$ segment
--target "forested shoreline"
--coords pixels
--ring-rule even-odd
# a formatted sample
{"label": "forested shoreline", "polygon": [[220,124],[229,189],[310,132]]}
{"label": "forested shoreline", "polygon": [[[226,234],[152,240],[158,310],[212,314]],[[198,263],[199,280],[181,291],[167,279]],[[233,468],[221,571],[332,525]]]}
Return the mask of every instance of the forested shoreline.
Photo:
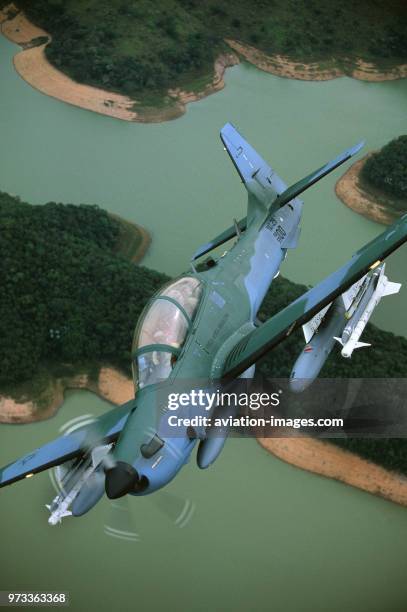
{"label": "forested shoreline", "polygon": [[[350,2],[345,5],[309,0],[257,0],[253,3],[225,0],[201,3],[197,0],[162,0],[152,3],[147,0],[131,3],[121,0],[110,2],[106,0],[73,0],[68,3],[61,0],[16,0],[16,7],[25,11],[30,20],[50,33],[53,41],[46,46],[46,55],[50,62],[76,81],[124,94],[139,100],[162,100],[170,87],[194,87],[194,82],[212,79],[214,60],[221,52],[231,52],[224,39],[234,39],[253,46],[270,55],[281,55],[298,62],[314,62],[341,67],[341,61],[347,66],[357,59],[388,66],[404,61],[407,54],[407,10],[402,0],[396,0],[390,5],[386,2]],[[0,5],[9,3],[0,0]]]}
{"label": "forested shoreline", "polygon": [[374,189],[379,190],[381,195],[389,199],[388,206],[393,212],[403,213],[407,211],[407,135],[401,135],[388,143],[378,151],[371,154],[367,159],[362,168],[360,175],[363,186]]}

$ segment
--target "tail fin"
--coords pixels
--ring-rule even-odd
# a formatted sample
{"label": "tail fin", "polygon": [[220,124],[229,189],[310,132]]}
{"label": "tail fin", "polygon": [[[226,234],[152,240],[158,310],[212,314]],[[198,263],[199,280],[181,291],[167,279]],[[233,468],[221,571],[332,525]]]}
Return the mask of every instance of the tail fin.
{"label": "tail fin", "polygon": [[257,152],[241,135],[231,123],[227,123],[221,130],[220,135],[222,141],[243,183],[248,183],[259,174],[259,179],[264,176],[266,184],[270,184],[267,180],[267,176],[273,175],[273,170]]}
{"label": "tail fin", "polygon": [[[221,130],[220,135],[222,141],[241,179],[250,195],[253,195],[260,204],[267,205],[271,203],[276,197],[286,189],[286,185],[261,156],[257,152],[241,135],[231,123],[227,123]],[[249,196],[249,203],[253,201]],[[247,214],[250,216],[250,209]]]}
{"label": "tail fin", "polygon": [[[241,179],[250,195],[254,195],[258,203],[268,206],[273,203],[273,208],[278,208],[286,204],[360,151],[365,142],[361,142],[345,151],[334,159],[288,188],[284,182],[257,152],[241,135],[231,123],[226,123],[220,133],[221,139]],[[249,196],[249,205],[252,201]],[[250,217],[250,205],[248,215]]]}
{"label": "tail fin", "polygon": [[247,215],[207,243],[198,248],[192,257],[193,261],[245,231],[250,221],[252,212],[258,202],[265,204],[271,202],[280,193],[286,189],[286,185],[273,172],[271,168],[254,149],[240,134],[231,123],[226,123],[220,133],[220,137],[242,181],[245,185],[249,193],[248,211]]}

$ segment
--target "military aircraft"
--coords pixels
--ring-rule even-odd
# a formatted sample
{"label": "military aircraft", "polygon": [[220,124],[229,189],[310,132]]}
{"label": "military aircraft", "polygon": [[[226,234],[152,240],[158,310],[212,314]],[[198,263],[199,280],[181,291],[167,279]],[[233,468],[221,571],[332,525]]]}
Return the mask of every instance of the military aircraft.
{"label": "military aircraft", "polygon": [[[137,324],[132,347],[132,364],[136,398],[100,416],[97,422],[50,442],[0,470],[0,488],[63,463],[62,490],[50,507],[52,524],[69,514],[80,516],[93,507],[105,492],[111,500],[126,495],[147,495],[163,487],[172,480],[187,461],[199,440],[197,463],[200,468],[208,468],[222,450],[228,431],[222,436],[212,436],[204,430],[197,431],[186,425],[173,437],[164,426],[169,408],[156,399],[171,393],[178,381],[199,380],[226,385],[239,377],[252,375],[256,361],[341,295],[407,240],[407,214],[376,238],[356,252],[348,262],[267,321],[260,324],[256,316],[264,297],[289,250],[298,246],[303,203],[297,196],[357,153],[364,144],[358,144],[288,188],[284,182],[229,122],[221,130],[221,139],[248,193],[247,215],[197,250],[192,258],[190,270],[165,286],[149,301]],[[202,267],[196,263],[199,258],[234,238],[230,248],[218,258],[210,257]]]}

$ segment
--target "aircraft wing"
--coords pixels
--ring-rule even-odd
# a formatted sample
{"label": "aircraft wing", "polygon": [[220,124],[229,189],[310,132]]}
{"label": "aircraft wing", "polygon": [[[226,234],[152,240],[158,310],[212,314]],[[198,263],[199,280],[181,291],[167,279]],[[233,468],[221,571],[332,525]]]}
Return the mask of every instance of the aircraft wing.
{"label": "aircraft wing", "polygon": [[114,441],[122,430],[130,413],[135,407],[135,399],[130,401],[107,412],[94,422],[70,434],[61,436],[8,465],[0,470],[0,488],[13,483],[30,475],[35,474],[68,461],[82,455],[90,446],[94,446],[103,441]]}
{"label": "aircraft wing", "polygon": [[376,238],[356,252],[350,261],[319,283],[266,322],[242,338],[233,348],[226,358],[222,374],[222,378],[229,379],[237,377],[261,357],[285,338],[290,335],[293,330],[307,322],[319,311],[354,284],[370,270],[378,266],[384,258],[389,255],[407,241],[407,213]]}

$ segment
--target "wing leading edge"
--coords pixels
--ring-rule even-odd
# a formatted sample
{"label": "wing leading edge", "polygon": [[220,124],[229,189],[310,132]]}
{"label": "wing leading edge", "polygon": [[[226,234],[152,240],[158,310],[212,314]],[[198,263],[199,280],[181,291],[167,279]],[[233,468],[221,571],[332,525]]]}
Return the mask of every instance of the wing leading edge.
{"label": "wing leading edge", "polygon": [[13,483],[24,478],[61,464],[82,455],[88,447],[91,439],[93,446],[102,441],[114,441],[122,430],[130,413],[135,407],[135,399],[107,412],[94,422],[70,434],[62,436],[28,454],[14,462],[0,469],[0,488]]}
{"label": "wing leading edge", "polygon": [[407,241],[407,213],[381,234],[354,254],[351,260],[304,294],[262,325],[245,336],[231,351],[226,358],[222,374],[225,379],[234,378],[238,376],[291,333],[295,329],[310,320],[313,316],[367,273],[371,269],[377,266],[385,258]]}

